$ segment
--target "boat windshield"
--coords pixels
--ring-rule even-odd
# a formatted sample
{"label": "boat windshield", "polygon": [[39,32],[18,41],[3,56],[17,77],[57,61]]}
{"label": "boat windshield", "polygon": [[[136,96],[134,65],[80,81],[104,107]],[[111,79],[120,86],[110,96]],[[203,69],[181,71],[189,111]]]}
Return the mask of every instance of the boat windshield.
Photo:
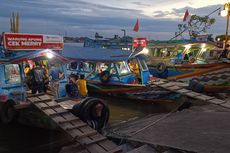
{"label": "boat windshield", "polygon": [[202,60],[208,63],[213,61],[210,60],[218,60],[218,58],[220,55],[222,51],[222,49],[212,48],[208,48],[204,50],[203,50],[197,55],[197,59],[200,60]]}
{"label": "boat windshield", "polygon": [[80,70],[80,71],[85,72],[92,72],[94,69],[94,67],[92,63],[88,62],[81,62],[79,66]]}
{"label": "boat windshield", "polygon": [[175,57],[180,53],[182,53],[185,49],[185,47],[183,46],[178,46],[180,47],[176,47],[173,52],[171,56],[171,57]]}
{"label": "boat windshield", "polygon": [[197,46],[193,46],[195,47],[192,47],[186,50],[184,54],[186,54],[190,57],[188,58],[196,58],[197,54],[200,52],[201,48]]}
{"label": "boat windshield", "polygon": [[117,67],[117,68],[119,75],[124,75],[132,73],[131,72],[129,68],[127,63],[124,61],[116,63]]}
{"label": "boat windshield", "polygon": [[100,73],[104,71],[108,71],[109,67],[110,64],[104,63],[96,63],[96,65],[95,72]]}
{"label": "boat windshield", "polygon": [[6,83],[9,84],[14,84],[21,83],[22,79],[21,81],[20,70],[20,68],[18,64],[7,64],[6,66],[5,64],[5,69]]}

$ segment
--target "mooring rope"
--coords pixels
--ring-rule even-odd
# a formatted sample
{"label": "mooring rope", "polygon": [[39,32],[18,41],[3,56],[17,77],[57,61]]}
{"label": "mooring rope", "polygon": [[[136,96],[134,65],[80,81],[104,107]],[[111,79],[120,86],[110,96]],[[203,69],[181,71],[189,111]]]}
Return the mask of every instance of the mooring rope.
{"label": "mooring rope", "polygon": [[115,132],[114,130],[112,131],[108,131],[108,133],[110,133],[114,135],[116,135],[120,138],[121,138],[120,144],[121,143],[128,138],[133,136],[150,127],[154,125],[160,121],[165,119],[171,115],[178,110],[181,106],[185,104],[185,102],[184,102],[182,103],[177,107],[171,111],[155,121],[149,124],[142,128],[131,134],[127,134]]}
{"label": "mooring rope", "polygon": [[177,111],[184,103],[183,103],[171,111],[160,118],[148,125],[138,130],[130,135],[127,136],[131,137],[135,135],[148,128],[154,125],[160,121],[166,118],[172,114],[173,113]]}

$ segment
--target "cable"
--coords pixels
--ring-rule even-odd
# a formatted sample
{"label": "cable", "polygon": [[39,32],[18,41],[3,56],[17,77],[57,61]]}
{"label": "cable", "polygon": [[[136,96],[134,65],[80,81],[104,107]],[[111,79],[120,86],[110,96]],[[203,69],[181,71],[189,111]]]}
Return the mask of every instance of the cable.
{"label": "cable", "polygon": [[[185,28],[185,29],[170,39],[170,40],[174,40],[173,39],[178,37],[179,36],[187,30],[188,30],[188,27]],[[208,17],[217,11],[221,9],[221,7],[219,7],[219,8],[213,11],[206,16]],[[197,24],[199,21],[198,21],[193,24],[193,25]]]}
{"label": "cable", "polygon": [[120,143],[124,141],[122,140],[125,140],[129,137],[131,137],[148,128],[152,126],[162,120],[166,118],[171,115],[171,114],[175,112],[183,105],[184,105],[185,102],[183,102],[183,103],[171,111],[155,121],[144,127],[131,134],[126,135],[128,134],[126,134],[118,133],[114,131],[110,131],[107,133],[110,133],[114,135],[116,135],[121,138],[121,139]]}
{"label": "cable", "polygon": [[148,125],[138,130],[134,133],[128,136],[131,137],[146,129],[152,126],[162,120],[166,118],[171,115],[171,114],[175,112],[183,105],[185,104],[183,103],[177,107],[165,115],[155,121]]}

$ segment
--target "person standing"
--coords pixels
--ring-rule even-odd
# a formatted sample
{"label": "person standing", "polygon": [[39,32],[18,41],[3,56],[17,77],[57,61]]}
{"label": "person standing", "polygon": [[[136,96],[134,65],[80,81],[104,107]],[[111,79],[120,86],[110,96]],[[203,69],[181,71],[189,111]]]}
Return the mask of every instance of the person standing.
{"label": "person standing", "polygon": [[45,72],[44,68],[42,68],[40,63],[36,61],[35,63],[36,65],[31,71],[32,81],[31,79],[32,85],[32,94],[36,94],[38,90],[39,93],[44,92],[44,84]]}
{"label": "person standing", "polygon": [[84,74],[81,74],[80,77],[76,82],[77,86],[78,86],[78,90],[81,97],[86,97],[88,93],[86,82]]}
{"label": "person standing", "polygon": [[49,69],[50,83],[51,89],[53,90],[55,98],[59,98],[60,97],[59,92],[59,82],[61,78],[63,78],[64,75],[58,67],[56,67],[54,63],[51,63],[51,68]]}
{"label": "person standing", "polygon": [[43,67],[45,71],[44,84],[44,91],[46,94],[48,89],[49,83],[49,79],[47,66],[44,64],[41,66]]}

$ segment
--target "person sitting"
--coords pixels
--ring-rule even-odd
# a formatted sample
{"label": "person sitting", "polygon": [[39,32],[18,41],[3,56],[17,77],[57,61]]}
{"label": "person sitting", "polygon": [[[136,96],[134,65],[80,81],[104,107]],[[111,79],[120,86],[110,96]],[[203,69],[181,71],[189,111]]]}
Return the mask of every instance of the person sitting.
{"label": "person sitting", "polygon": [[81,97],[86,97],[88,93],[86,82],[84,74],[81,74],[80,77],[76,82],[76,83],[78,87],[79,93]]}
{"label": "person sitting", "polygon": [[188,54],[185,54],[184,56],[184,60],[187,61],[189,60],[189,58]]}
{"label": "person sitting", "polygon": [[219,59],[226,58],[227,58],[228,53],[228,49],[226,47],[222,52],[219,58]]}
{"label": "person sitting", "polygon": [[131,59],[128,63],[130,70],[132,73],[132,75],[133,73],[136,78],[136,82],[135,80],[136,83],[141,83],[142,79],[141,81],[141,76],[139,68],[137,61],[132,60]]}
{"label": "person sitting", "polygon": [[74,74],[71,74],[69,77],[69,82],[70,83],[66,84],[66,90],[69,97],[74,98],[78,98],[79,93],[78,90],[77,84],[75,82],[78,80],[79,76]]}

